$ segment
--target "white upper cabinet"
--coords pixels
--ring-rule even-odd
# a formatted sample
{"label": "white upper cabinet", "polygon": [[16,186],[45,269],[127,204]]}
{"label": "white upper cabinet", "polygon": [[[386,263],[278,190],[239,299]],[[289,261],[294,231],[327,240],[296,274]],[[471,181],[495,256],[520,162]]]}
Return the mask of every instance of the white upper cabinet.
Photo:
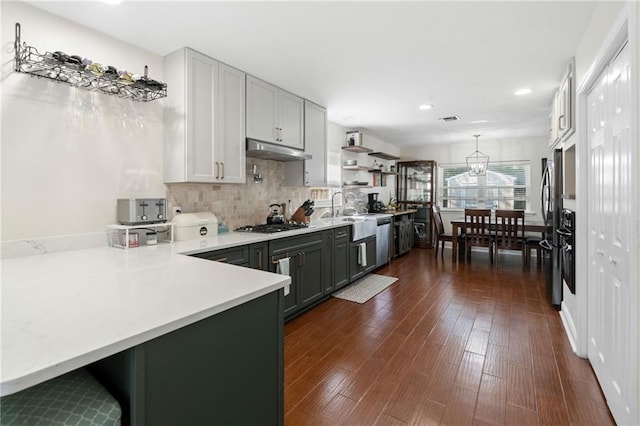
{"label": "white upper cabinet", "polygon": [[304,100],[304,124],[305,152],[312,155],[311,160],[297,161],[285,162],[285,184],[289,186],[327,186],[327,114],[326,109],[309,101]]}
{"label": "white upper cabinet", "polygon": [[164,60],[164,78],[170,88],[164,110],[164,182],[244,183],[246,179],[245,168],[245,73],[228,66],[190,49],[182,49],[167,56]]}
{"label": "white upper cabinet", "polygon": [[273,143],[281,144],[293,148],[304,149],[304,100],[301,98],[254,77],[247,75],[247,103],[246,130],[247,138]]}
{"label": "white upper cabinet", "polygon": [[558,95],[558,90],[556,90],[554,94],[553,100],[550,107],[549,122],[548,139],[548,143],[549,147],[554,147],[559,140],[558,127],[557,129],[558,115],[557,103]]}
{"label": "white upper cabinet", "polygon": [[572,57],[567,71],[563,77],[559,88],[555,93],[551,108],[549,123],[549,147],[554,147],[557,143],[566,139],[575,132],[575,104],[574,87],[575,83],[574,78],[575,63]]}

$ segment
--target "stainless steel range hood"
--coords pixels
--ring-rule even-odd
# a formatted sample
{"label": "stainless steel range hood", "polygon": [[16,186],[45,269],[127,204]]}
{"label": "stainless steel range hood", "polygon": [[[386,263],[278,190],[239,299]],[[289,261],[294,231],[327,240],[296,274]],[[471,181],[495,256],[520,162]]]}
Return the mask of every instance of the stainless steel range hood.
{"label": "stainless steel range hood", "polygon": [[303,151],[279,145],[264,142],[251,139],[246,140],[247,147],[246,156],[251,157],[271,160],[284,161],[294,161],[309,160],[313,157],[311,155]]}

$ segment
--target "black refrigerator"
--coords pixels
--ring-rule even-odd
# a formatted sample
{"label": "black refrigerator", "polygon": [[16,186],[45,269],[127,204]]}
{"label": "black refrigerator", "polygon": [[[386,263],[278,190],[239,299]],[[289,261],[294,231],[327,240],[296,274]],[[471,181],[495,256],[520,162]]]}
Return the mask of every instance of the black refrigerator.
{"label": "black refrigerator", "polygon": [[562,276],[562,241],[556,230],[560,228],[563,204],[562,199],[562,149],[554,149],[551,158],[542,158],[542,167],[543,171],[540,194],[541,198],[541,211],[547,231],[544,238],[540,244],[545,252],[545,266],[547,291],[551,304],[557,309],[561,308],[563,283]]}

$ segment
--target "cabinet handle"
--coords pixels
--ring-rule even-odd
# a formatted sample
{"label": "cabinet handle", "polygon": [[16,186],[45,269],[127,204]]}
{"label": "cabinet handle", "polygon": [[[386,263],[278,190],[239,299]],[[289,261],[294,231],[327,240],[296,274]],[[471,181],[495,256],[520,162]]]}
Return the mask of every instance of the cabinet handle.
{"label": "cabinet handle", "polygon": [[279,128],[279,135],[280,141],[283,141],[283,129],[281,128]]}
{"label": "cabinet handle", "polygon": [[305,171],[305,184],[308,185],[309,183],[309,171]]}
{"label": "cabinet handle", "polygon": [[304,265],[303,262],[303,257],[302,259],[303,253],[299,252],[298,255],[298,266],[302,267]]}
{"label": "cabinet handle", "polygon": [[215,179],[219,179],[219,162],[215,162],[216,172]]}
{"label": "cabinet handle", "polygon": [[258,253],[258,267],[259,269],[263,269],[263,260],[262,251],[260,250],[256,253]]}
{"label": "cabinet handle", "polygon": [[561,121],[564,119],[565,115],[563,114],[558,117],[558,129],[560,130],[564,130],[564,128],[561,124]]}
{"label": "cabinet handle", "polygon": [[219,262],[227,262],[228,258],[226,257],[220,257],[222,258],[214,259],[214,261]]}
{"label": "cabinet handle", "polygon": [[221,179],[223,180],[225,176],[224,162],[220,162],[222,172],[221,173]]}

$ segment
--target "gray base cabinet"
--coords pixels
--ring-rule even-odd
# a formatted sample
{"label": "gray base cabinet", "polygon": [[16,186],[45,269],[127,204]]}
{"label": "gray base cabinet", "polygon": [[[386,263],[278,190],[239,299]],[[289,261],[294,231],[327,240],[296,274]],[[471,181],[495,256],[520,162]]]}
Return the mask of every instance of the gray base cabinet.
{"label": "gray base cabinet", "polygon": [[262,243],[257,243],[249,245],[249,259],[250,257],[249,267],[256,269],[267,271],[269,270],[268,253],[268,242],[264,242]]}
{"label": "gray base cabinet", "polygon": [[269,241],[269,256],[272,272],[276,272],[277,261],[283,258],[289,258],[290,275],[292,280],[289,294],[285,298],[285,316],[291,316],[308,305],[322,298],[324,294],[326,253],[325,246],[325,231]]}
{"label": "gray base cabinet", "polygon": [[194,254],[191,256],[209,260],[247,267],[250,267],[249,245],[236,247]]}
{"label": "gray base cabinet", "polygon": [[[350,243],[349,260],[349,266],[350,281],[356,280],[372,271],[376,268],[376,237],[373,236],[359,241]],[[360,243],[366,243],[366,266],[363,266],[360,259]]]}
{"label": "gray base cabinet", "polygon": [[284,368],[283,345],[284,338],[283,291],[279,290],[197,322],[95,363],[91,369],[109,389],[122,405],[125,415],[123,424],[160,426],[167,425],[284,425]]}
{"label": "gray base cabinet", "polygon": [[343,227],[334,230],[333,271],[333,286],[335,291],[349,284],[350,280],[349,268],[350,266],[349,258],[350,252],[350,227]]}

